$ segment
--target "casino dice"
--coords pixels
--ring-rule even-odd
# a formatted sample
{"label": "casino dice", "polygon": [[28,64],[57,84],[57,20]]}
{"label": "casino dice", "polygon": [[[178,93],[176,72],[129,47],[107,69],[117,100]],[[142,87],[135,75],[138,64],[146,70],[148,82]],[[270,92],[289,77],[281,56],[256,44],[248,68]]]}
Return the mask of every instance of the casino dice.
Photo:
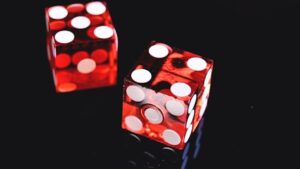
{"label": "casino dice", "polygon": [[189,139],[193,131],[195,130],[205,111],[210,90],[211,77],[213,66],[213,61],[207,58],[157,42],[152,42],[125,79],[124,80],[122,122],[122,128],[157,141],[172,147],[179,149],[183,149],[185,144]]}
{"label": "casino dice", "polygon": [[124,166],[123,168],[130,169],[183,169],[192,168],[196,162],[200,160],[199,157],[201,147],[202,137],[202,127],[205,119],[202,119],[199,126],[195,131],[195,133],[187,143],[184,149],[178,150],[173,148],[145,138],[129,132],[124,132],[123,134],[122,149],[124,154],[122,154],[122,158]]}
{"label": "casino dice", "polygon": [[105,3],[99,1],[95,1],[85,4],[77,3],[64,6],[55,6],[47,8],[45,10],[47,33],[47,44],[48,56],[54,78],[55,87],[57,92],[67,92],[79,90],[115,85],[117,81],[117,61],[118,41],[116,32],[112,22],[112,20]]}

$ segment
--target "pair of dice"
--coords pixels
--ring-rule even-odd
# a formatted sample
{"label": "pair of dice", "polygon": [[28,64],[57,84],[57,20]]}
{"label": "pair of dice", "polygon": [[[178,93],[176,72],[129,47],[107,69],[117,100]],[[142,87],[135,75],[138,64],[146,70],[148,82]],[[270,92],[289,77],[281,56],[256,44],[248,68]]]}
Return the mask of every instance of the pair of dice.
{"label": "pair of dice", "polygon": [[[191,134],[196,128],[202,117],[206,107],[210,89],[210,84],[213,65],[213,60],[157,42],[152,42],[144,52],[138,61],[124,81],[122,128],[149,138],[178,149],[183,149],[185,144],[189,139]],[[117,82],[117,63],[118,41],[117,35],[105,2],[94,1],[86,4],[82,4],[78,3],[65,6],[57,6],[46,8],[47,42],[48,57],[53,73],[55,86],[57,92],[65,92],[109,86],[114,86]]]}

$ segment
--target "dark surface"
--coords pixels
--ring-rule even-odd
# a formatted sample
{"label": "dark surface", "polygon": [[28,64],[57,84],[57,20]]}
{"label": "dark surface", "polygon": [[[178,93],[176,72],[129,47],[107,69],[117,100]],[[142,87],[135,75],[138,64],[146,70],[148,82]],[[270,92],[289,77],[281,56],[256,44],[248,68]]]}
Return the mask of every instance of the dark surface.
{"label": "dark surface", "polygon": [[177,150],[154,141],[148,139],[144,137],[133,134],[129,132],[123,132],[122,146],[123,144],[122,151],[126,152],[126,156],[122,156],[122,162],[125,168],[132,169],[183,169],[187,169],[192,167],[196,167],[194,163],[199,161],[199,154],[201,149],[202,133],[203,133],[202,129],[204,125],[205,120],[203,118],[194,133],[186,144],[183,150]]}
{"label": "dark surface", "polygon": [[[2,77],[4,85],[11,88],[2,88],[3,93],[10,92],[6,99],[10,104],[3,104],[8,106],[10,110],[2,113],[12,115],[12,121],[5,128],[9,135],[9,143],[13,144],[7,157],[12,158],[17,162],[24,158],[24,166],[44,168],[49,165],[55,168],[106,168],[102,165],[107,165],[114,169],[116,165],[121,165],[120,160],[127,152],[120,151],[121,129],[122,80],[148,44],[153,40],[164,42],[179,48],[212,58],[215,62],[211,92],[203,134],[203,144],[198,163],[192,168],[215,168],[219,165],[223,168],[242,168],[251,167],[289,165],[283,159],[293,160],[285,150],[294,150],[288,147],[294,140],[289,134],[297,135],[290,130],[294,128],[296,123],[291,122],[293,110],[283,107],[283,102],[288,101],[287,92],[295,84],[290,81],[296,77],[290,74],[298,69],[292,65],[294,57],[299,54],[298,37],[299,6],[289,2],[279,3],[272,1],[223,1],[213,0],[208,2],[198,1],[182,1],[178,2],[168,1],[112,1],[108,4],[119,38],[119,81],[117,86],[113,87],[62,94],[55,93],[52,77],[47,59],[45,42],[46,32],[44,17],[44,7],[59,4],[68,4],[74,1],[39,1],[22,3],[14,6],[13,11],[18,11],[17,16],[6,14],[4,20],[8,29],[10,38],[4,41],[11,55],[1,57],[11,59],[13,64],[1,63],[8,68]],[[283,144],[282,140],[289,141]]]}

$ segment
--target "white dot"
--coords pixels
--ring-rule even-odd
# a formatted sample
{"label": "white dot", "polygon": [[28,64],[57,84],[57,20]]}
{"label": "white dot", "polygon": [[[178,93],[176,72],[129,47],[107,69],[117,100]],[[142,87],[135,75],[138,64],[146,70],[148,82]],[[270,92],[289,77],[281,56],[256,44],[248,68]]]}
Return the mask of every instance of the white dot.
{"label": "white dot", "polygon": [[71,20],[71,25],[75,28],[79,29],[83,29],[87,28],[90,24],[91,23],[89,19],[87,17],[83,16],[78,16],[74,18]]}
{"label": "white dot", "polygon": [[186,143],[189,139],[191,135],[193,126],[191,125],[190,124],[189,128],[188,128],[184,138],[184,142]]}
{"label": "white dot", "polygon": [[175,116],[180,116],[184,114],[184,106],[180,101],[174,100],[171,100],[167,101],[165,106],[169,113]]}
{"label": "white dot", "polygon": [[207,99],[204,99],[202,103],[200,113],[200,117],[202,117],[206,109],[208,101]]}
{"label": "white dot", "polygon": [[96,69],[96,65],[95,61],[89,58],[87,58],[82,60],[78,63],[77,68],[77,69],[80,73],[87,74],[92,72]]}
{"label": "white dot", "polygon": [[163,117],[160,111],[152,108],[149,108],[145,110],[144,113],[145,116],[148,121],[153,124],[159,124],[163,121]]}
{"label": "white dot", "polygon": [[141,88],[140,87],[131,85],[132,86],[130,86],[126,89],[126,93],[130,99],[131,98],[134,101],[139,102],[143,101],[145,98],[145,94]]}
{"label": "white dot", "polygon": [[86,6],[86,9],[88,13],[94,15],[98,15],[103,14],[106,10],[106,8],[104,4],[100,2],[91,2],[90,4],[89,2]]}
{"label": "white dot", "polygon": [[156,44],[152,46],[149,49],[149,54],[154,57],[157,58],[162,58],[166,57],[169,53],[168,47],[166,45],[162,44]]}
{"label": "white dot", "polygon": [[181,139],[178,133],[173,130],[169,129],[165,129],[162,135],[162,136],[165,142],[166,142],[172,145],[176,145],[180,144],[181,140]]}
{"label": "white dot", "polygon": [[207,65],[206,61],[204,59],[195,57],[194,58],[190,58],[187,62],[187,66],[191,69],[197,71],[201,71],[205,69]]}
{"label": "white dot", "polygon": [[205,76],[204,87],[206,87],[208,85],[211,79],[212,73],[212,69],[210,69],[207,73],[206,78]]}
{"label": "white dot", "polygon": [[189,113],[193,110],[196,103],[197,97],[197,96],[198,95],[194,94],[189,104],[188,110],[188,114]]}
{"label": "white dot", "polygon": [[63,30],[64,31],[60,31],[55,34],[55,40],[60,43],[66,44],[69,43],[73,41],[75,37],[74,35],[71,31]]}
{"label": "white dot", "polygon": [[139,131],[142,129],[143,125],[142,121],[138,118],[135,116],[127,116],[125,119],[125,123],[128,129],[134,132]]}
{"label": "white dot", "polygon": [[188,96],[191,92],[191,90],[190,86],[185,83],[178,82],[178,83],[173,84],[171,87],[171,91],[175,96],[182,97]]}
{"label": "white dot", "polygon": [[189,127],[192,123],[194,116],[195,112],[193,109],[189,115],[188,120],[187,118],[186,128],[190,128]]}
{"label": "white dot", "polygon": [[56,6],[49,8],[48,12],[50,17],[50,18],[55,19],[61,19],[65,18],[68,14],[67,8],[66,10],[65,7],[61,6]]}
{"label": "white dot", "polygon": [[131,78],[136,82],[141,83],[146,83],[150,81],[152,77],[151,73],[148,70],[144,69],[138,69],[134,70],[131,74]]}
{"label": "white dot", "polygon": [[94,35],[99,38],[103,39],[107,39],[113,36],[114,32],[113,29],[107,26],[101,26],[97,27],[94,31]]}

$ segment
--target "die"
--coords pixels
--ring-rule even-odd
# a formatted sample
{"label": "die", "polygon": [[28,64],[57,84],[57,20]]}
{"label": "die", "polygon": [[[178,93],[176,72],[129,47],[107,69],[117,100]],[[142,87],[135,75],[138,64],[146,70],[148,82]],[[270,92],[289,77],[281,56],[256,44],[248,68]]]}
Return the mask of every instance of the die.
{"label": "die", "polygon": [[188,140],[194,130],[195,130],[204,114],[208,100],[210,90],[211,78],[213,67],[213,60],[206,57],[201,56],[179,49],[167,45],[159,42],[152,42],[147,49],[138,60],[136,64],[124,80],[122,120],[122,128],[132,132],[149,138],[178,149],[183,149],[185,144]]}
{"label": "die", "polygon": [[195,131],[195,133],[187,143],[183,150],[178,150],[171,147],[160,144],[156,142],[126,131],[123,134],[122,149],[125,154],[122,154],[123,163],[126,169],[184,169],[191,168],[196,162],[200,160],[199,156],[202,144],[202,134],[204,119],[201,119],[200,125]]}
{"label": "die", "polygon": [[117,82],[117,62],[118,40],[116,32],[109,12],[105,3],[99,1],[96,1],[85,4],[77,3],[64,6],[55,6],[45,9],[47,33],[47,46],[48,58],[53,74],[55,87],[58,93],[109,86],[115,85]]}

